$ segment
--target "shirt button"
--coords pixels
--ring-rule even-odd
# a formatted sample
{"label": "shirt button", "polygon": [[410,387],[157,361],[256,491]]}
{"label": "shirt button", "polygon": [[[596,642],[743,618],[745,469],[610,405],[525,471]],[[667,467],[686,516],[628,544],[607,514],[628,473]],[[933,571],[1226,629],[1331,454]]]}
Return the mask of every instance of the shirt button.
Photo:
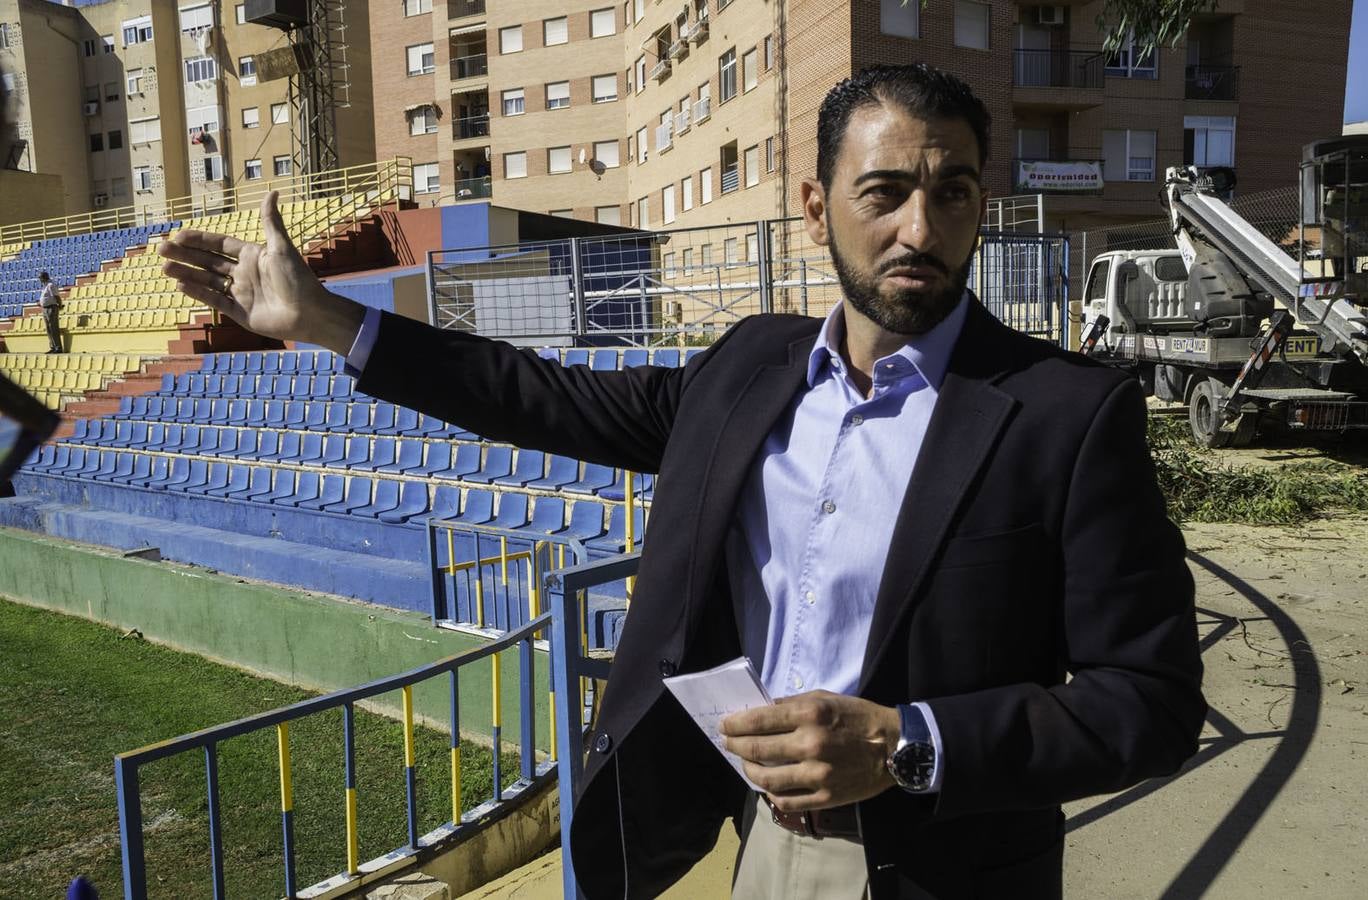
{"label": "shirt button", "polygon": [[895,364],[890,362],[885,364],[884,365],[885,370],[891,370],[895,369]]}
{"label": "shirt button", "polygon": [[658,666],[661,676],[668,678],[673,677],[676,673],[677,668],[675,663],[669,659],[660,659]]}
{"label": "shirt button", "polygon": [[800,689],[803,687],[803,681],[801,677],[795,676],[792,680],[793,687]]}
{"label": "shirt button", "polygon": [[834,502],[830,500],[823,501],[822,507],[823,511],[828,514],[833,514],[836,510],[836,506]]}
{"label": "shirt button", "polygon": [[852,425],[857,426],[862,424],[865,418],[860,414],[855,414],[851,416],[850,421]]}
{"label": "shirt button", "polygon": [[811,605],[815,604],[815,593],[812,591],[807,591],[804,596],[805,599],[808,604]]}
{"label": "shirt button", "polygon": [[601,754],[605,754],[610,750],[612,743],[611,737],[605,733],[600,733],[596,739],[594,746],[595,751]]}

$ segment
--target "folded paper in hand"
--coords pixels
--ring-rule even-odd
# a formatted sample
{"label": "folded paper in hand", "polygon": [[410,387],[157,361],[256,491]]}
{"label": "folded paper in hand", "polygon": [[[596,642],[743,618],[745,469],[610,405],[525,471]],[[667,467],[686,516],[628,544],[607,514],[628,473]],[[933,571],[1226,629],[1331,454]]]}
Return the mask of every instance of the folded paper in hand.
{"label": "folded paper in hand", "polygon": [[665,678],[663,682],[707,736],[752,789],[762,791],[745,774],[741,758],[723,748],[719,722],[727,715],[759,706],[770,705],[772,701],[748,658],[742,657],[705,671]]}

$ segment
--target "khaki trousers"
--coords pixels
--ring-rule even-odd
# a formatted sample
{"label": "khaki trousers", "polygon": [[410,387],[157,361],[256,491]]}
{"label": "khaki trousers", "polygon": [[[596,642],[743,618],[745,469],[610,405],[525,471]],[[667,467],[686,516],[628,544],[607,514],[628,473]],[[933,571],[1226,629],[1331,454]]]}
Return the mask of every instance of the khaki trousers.
{"label": "khaki trousers", "polygon": [[815,838],[795,834],[774,823],[770,811],[760,796],[753,794],[746,808],[742,825],[741,846],[735,868],[732,894],[733,900],[863,900],[867,895],[868,876],[862,843],[855,839]]}

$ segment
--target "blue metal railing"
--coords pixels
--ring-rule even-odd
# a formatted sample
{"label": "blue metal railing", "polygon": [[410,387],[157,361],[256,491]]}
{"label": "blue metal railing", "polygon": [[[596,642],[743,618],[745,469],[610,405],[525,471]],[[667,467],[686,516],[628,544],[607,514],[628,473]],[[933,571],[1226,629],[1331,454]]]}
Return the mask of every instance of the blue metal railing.
{"label": "blue metal railing", "polygon": [[[537,762],[535,748],[535,692],[534,639],[552,623],[550,613],[543,613],[485,645],[403,673],[151,745],[114,757],[121,844],[125,900],[141,900],[147,893],[139,769],[146,764],[197,749],[205,753],[207,803],[210,835],[210,866],[215,900],[225,897],[217,756],[218,745],[227,739],[273,727],[277,734],[283,841],[283,865],[286,897],[297,896],[289,733],[289,724],[309,715],[339,708],[343,709],[347,871],[312,887],[317,890],[355,889],[379,876],[363,874],[358,855],[353,713],[355,703],[397,690],[402,692],[407,809],[408,845],[381,857],[389,865],[464,836],[475,827],[476,813],[482,827],[509,809],[505,802],[549,782],[554,772],[558,748],[554,694],[549,719],[552,754],[549,762]],[[425,836],[418,835],[412,686],[446,674],[449,678],[451,738],[452,820]],[[493,748],[493,785],[491,802],[463,818],[461,811],[461,775],[459,673],[463,668],[489,658],[492,672],[491,713]],[[515,646],[519,649],[520,779],[506,791],[503,787],[500,755],[502,714],[500,653]]]}

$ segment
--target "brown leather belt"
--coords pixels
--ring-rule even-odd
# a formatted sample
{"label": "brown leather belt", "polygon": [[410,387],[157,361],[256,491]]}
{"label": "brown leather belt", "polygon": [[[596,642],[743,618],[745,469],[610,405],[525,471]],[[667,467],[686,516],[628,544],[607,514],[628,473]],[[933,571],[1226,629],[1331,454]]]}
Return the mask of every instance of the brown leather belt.
{"label": "brown leather belt", "polygon": [[818,838],[834,837],[852,839],[859,839],[858,821],[855,805],[847,805],[826,809],[803,812],[783,812],[774,807],[767,795],[762,794],[765,804],[769,809],[774,823],[797,835]]}

